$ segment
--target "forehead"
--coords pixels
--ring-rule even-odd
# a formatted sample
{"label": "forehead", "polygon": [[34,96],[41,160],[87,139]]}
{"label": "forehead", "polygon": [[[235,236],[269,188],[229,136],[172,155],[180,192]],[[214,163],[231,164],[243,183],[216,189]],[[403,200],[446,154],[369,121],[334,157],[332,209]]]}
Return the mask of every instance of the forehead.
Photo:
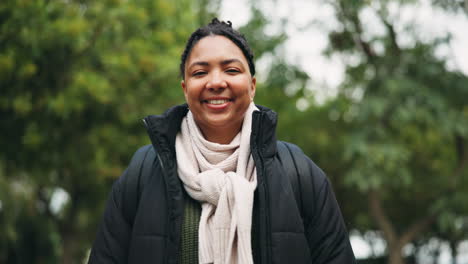
{"label": "forehead", "polygon": [[198,41],[192,49],[189,56],[187,66],[194,61],[207,61],[218,60],[233,59],[235,58],[239,60],[243,63],[247,64],[246,58],[240,48],[229,39],[223,36],[215,35],[205,37]]}

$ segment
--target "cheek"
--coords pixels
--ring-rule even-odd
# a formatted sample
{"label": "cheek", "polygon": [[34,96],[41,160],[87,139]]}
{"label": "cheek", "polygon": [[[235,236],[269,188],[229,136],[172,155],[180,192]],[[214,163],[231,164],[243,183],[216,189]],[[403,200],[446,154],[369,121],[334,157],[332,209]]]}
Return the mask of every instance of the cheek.
{"label": "cheek", "polygon": [[188,100],[188,95],[186,90],[184,90],[184,96],[186,103]]}
{"label": "cheek", "polygon": [[252,90],[252,84],[248,78],[244,77],[241,78],[236,80],[232,82],[233,85],[239,94],[250,94]]}
{"label": "cheek", "polygon": [[185,98],[187,102],[192,101],[194,101],[198,99],[199,95],[199,90],[198,90],[196,85],[193,85],[193,83],[190,83],[190,85],[187,85],[185,90],[184,93]]}
{"label": "cheek", "polygon": [[245,89],[244,93],[251,99],[253,98],[254,94],[252,83],[248,82],[245,87]]}

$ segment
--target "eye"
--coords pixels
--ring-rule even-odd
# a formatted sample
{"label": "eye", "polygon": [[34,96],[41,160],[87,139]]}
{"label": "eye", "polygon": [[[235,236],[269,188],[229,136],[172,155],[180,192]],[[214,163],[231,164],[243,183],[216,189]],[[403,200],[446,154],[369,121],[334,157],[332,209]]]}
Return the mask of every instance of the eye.
{"label": "eye", "polygon": [[235,73],[239,73],[241,72],[237,69],[233,68],[230,68],[225,71],[228,73],[232,73],[230,74]]}
{"label": "eye", "polygon": [[192,72],[192,76],[202,76],[206,74],[206,72],[204,71],[197,71],[193,73]]}

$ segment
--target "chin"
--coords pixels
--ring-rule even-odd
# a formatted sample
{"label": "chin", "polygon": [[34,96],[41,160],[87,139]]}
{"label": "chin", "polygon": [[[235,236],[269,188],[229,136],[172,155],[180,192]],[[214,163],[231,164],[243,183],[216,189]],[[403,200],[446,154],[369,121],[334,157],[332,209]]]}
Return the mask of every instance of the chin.
{"label": "chin", "polygon": [[229,126],[230,123],[233,123],[225,120],[211,120],[207,122],[208,125],[213,128],[223,128]]}

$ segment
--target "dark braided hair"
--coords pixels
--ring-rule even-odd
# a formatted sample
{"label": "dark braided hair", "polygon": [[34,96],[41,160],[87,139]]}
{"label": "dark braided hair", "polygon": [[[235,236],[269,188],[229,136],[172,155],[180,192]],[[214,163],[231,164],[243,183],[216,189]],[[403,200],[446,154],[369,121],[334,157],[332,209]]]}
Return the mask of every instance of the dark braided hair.
{"label": "dark braided hair", "polygon": [[185,69],[185,65],[186,61],[189,56],[191,51],[197,42],[203,38],[208,36],[212,36],[216,35],[223,36],[231,40],[234,44],[240,48],[248,62],[250,72],[253,77],[255,74],[255,65],[253,61],[253,53],[250,48],[245,37],[241,33],[236,30],[232,28],[232,24],[230,21],[224,22],[225,21],[220,21],[216,18],[213,18],[211,22],[207,25],[197,29],[196,31],[192,33],[186,44],[184,51],[181,56],[180,67],[180,73],[183,79],[184,77]]}

